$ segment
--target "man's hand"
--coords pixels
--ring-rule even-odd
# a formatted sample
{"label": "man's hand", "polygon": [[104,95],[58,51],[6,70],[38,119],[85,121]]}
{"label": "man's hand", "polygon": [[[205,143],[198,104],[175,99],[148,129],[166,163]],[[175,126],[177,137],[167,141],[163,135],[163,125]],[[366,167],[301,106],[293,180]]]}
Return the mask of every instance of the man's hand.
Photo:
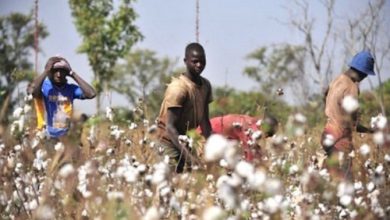
{"label": "man's hand", "polygon": [[46,63],[44,72],[47,74],[50,73],[51,69],[52,70],[55,63],[60,61],[64,58],[58,56],[54,56],[54,57],[49,58],[48,62]]}

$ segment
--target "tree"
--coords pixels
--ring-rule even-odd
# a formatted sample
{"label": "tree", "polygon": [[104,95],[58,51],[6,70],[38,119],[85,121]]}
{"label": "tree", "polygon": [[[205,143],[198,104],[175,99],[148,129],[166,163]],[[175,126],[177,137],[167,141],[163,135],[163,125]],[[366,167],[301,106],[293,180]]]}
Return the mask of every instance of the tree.
{"label": "tree", "polygon": [[[347,28],[344,35],[341,36],[344,41],[344,51],[348,56],[352,56],[356,51],[364,49],[369,50],[373,53],[375,60],[375,68],[379,84],[379,88],[374,95],[375,100],[380,104],[382,114],[386,115],[385,100],[384,94],[385,90],[382,82],[381,73],[385,63],[389,64],[390,56],[390,28],[388,24],[388,16],[385,4],[385,0],[378,0],[368,3],[367,9],[358,14],[356,17],[347,19]],[[370,80],[372,90],[374,89]]]}
{"label": "tree", "polygon": [[[310,101],[310,97],[321,97],[321,93],[325,91],[327,86],[335,73],[340,73],[346,66],[353,54],[362,50],[371,50],[376,60],[376,71],[378,75],[379,84],[381,85],[381,77],[380,73],[384,63],[388,63],[390,52],[390,39],[389,35],[390,31],[386,21],[385,0],[370,1],[365,9],[360,13],[352,13],[354,17],[348,18],[344,17],[342,20],[348,23],[336,22],[337,16],[335,16],[335,0],[323,0],[318,2],[314,2],[305,0],[293,0],[294,5],[288,9],[291,15],[288,22],[280,22],[292,28],[302,35],[302,40],[298,45],[282,44],[261,48],[248,55],[248,59],[256,61],[261,64],[254,67],[250,66],[244,70],[244,73],[259,82],[266,91],[270,84],[274,88],[288,81],[292,81],[285,85],[296,87],[291,91],[297,91],[299,88],[301,94],[295,96],[305,105],[307,101]],[[310,7],[317,3],[321,3],[326,13],[325,19],[319,20],[316,14],[311,13]],[[380,100],[377,96],[376,100],[381,102],[382,110],[384,112],[383,95],[382,91]],[[283,64],[288,60],[287,66],[281,65],[273,65],[273,60]],[[302,82],[300,88],[293,84],[294,80],[296,82]],[[271,81],[266,82],[262,79],[271,79]]]}
{"label": "tree", "polygon": [[[7,123],[9,112],[18,100],[11,98],[21,82],[31,81],[34,75],[32,68],[32,64],[30,61],[30,54],[34,47],[34,36],[35,26],[33,17],[31,13],[27,15],[19,13],[12,13],[5,17],[0,17],[0,95],[0,104],[1,102],[0,119],[0,123]],[[43,24],[38,24],[38,36],[41,40],[48,36],[48,32]],[[15,96],[19,98],[24,96]]]}
{"label": "tree", "polygon": [[294,93],[297,97],[308,96],[308,89],[309,87],[304,76],[305,66],[305,51],[303,47],[286,44],[282,45],[277,45],[266,47],[261,47],[248,55],[247,59],[255,62],[255,65],[249,66],[244,69],[244,74],[258,82],[261,86],[263,93],[268,94],[272,96],[276,96],[276,89],[285,87]]}
{"label": "tree", "polygon": [[292,111],[290,107],[282,100],[273,98],[270,96],[263,95],[267,93],[253,92],[248,92],[238,91],[232,88],[224,87],[218,87],[213,89],[213,97],[214,101],[210,104],[210,115],[211,117],[223,115],[228,114],[247,114],[253,116],[259,117],[259,118],[265,114],[269,114],[277,118],[279,122],[285,122],[288,116]]}
{"label": "tree", "polygon": [[112,79],[113,69],[118,59],[123,57],[131,48],[134,44],[143,38],[137,27],[133,24],[136,18],[136,14],[131,4],[133,0],[122,0],[119,5],[115,5],[112,0],[102,0],[98,1],[90,0],[69,0],[69,3],[77,30],[84,39],[77,51],[81,53],[86,53],[94,74],[94,85],[97,92],[97,109],[100,110],[100,97],[103,90],[107,88]]}
{"label": "tree", "polygon": [[163,96],[162,95],[165,90],[165,84],[169,82],[170,77],[174,71],[173,68],[177,62],[171,60],[167,57],[159,59],[153,51],[140,49],[126,55],[124,62],[117,65],[109,88],[125,96],[130,103],[134,106],[136,105],[139,99],[144,100],[150,114],[154,116],[157,116]]}

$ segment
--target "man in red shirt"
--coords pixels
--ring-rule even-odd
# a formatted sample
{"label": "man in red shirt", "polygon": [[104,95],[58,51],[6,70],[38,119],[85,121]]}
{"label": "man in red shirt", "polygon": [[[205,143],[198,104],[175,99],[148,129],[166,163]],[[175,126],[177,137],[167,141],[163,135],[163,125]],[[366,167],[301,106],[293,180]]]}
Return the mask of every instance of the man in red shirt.
{"label": "man in red shirt", "polygon": [[[276,132],[278,124],[277,120],[271,116],[266,116],[261,121],[261,119],[241,114],[229,114],[227,115],[211,118],[210,121],[213,133],[219,134],[223,135],[229,139],[240,141],[243,148],[244,156],[246,160],[251,161],[254,159],[258,159],[261,155],[260,147],[253,138],[260,138],[260,136],[265,138],[273,136]],[[257,135],[255,133],[261,131]]]}

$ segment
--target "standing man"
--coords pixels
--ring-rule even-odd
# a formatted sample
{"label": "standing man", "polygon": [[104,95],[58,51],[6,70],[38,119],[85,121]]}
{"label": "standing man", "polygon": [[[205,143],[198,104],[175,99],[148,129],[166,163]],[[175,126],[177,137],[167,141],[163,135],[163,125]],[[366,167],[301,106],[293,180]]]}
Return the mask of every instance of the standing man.
{"label": "standing man", "polygon": [[202,135],[206,138],[210,137],[211,127],[209,119],[209,110],[208,105],[212,100],[212,94],[211,85],[209,81],[201,76],[206,64],[206,58],[204,48],[198,43],[191,43],[186,46],[184,62],[186,66],[187,71],[178,77],[174,77],[171,82],[167,87],[161,107],[158,121],[159,133],[159,141],[164,149],[164,153],[169,156],[171,165],[177,173],[183,172],[185,165],[195,164],[199,165],[199,159],[194,156],[189,148],[179,142],[179,135],[186,135],[187,131],[200,126],[202,131]]}
{"label": "standing man", "polygon": [[321,143],[329,158],[334,155],[334,152],[344,152],[344,160],[338,162],[340,167],[335,170],[336,174],[347,179],[352,179],[352,171],[351,173],[352,163],[351,158],[347,155],[353,150],[352,137],[352,132],[355,130],[361,133],[373,132],[369,128],[362,126],[358,121],[358,112],[354,105],[357,107],[359,91],[359,83],[369,75],[375,75],[374,70],[374,60],[372,55],[366,51],[362,51],[355,55],[349,65],[350,68],[345,72],[340,75],[330,83],[329,87],[325,95],[325,113],[327,120],[322,136]]}
{"label": "standing man", "polygon": [[[95,97],[96,93],[92,86],[83,80],[76,72],[72,70],[68,62],[64,57],[55,56],[48,59],[43,73],[35,78],[29,87],[27,92],[33,95],[37,113],[37,126],[39,130],[46,126],[46,130],[49,136],[53,138],[58,138],[66,134],[69,128],[69,124],[73,109],[73,99],[91,99]],[[78,85],[67,83],[67,77],[71,77]]]}

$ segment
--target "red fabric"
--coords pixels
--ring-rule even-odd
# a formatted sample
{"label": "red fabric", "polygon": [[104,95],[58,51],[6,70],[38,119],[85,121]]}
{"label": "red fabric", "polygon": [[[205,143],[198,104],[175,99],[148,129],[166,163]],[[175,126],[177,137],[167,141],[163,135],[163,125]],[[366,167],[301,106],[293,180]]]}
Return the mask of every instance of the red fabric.
{"label": "red fabric", "polygon": [[349,153],[352,149],[352,134],[350,130],[346,129],[341,129],[328,123],[325,127],[323,133],[323,135],[330,134],[328,135],[332,135],[335,141],[333,146],[334,150],[345,152]]}
{"label": "red fabric", "polygon": [[[232,114],[227,115],[211,118],[210,121],[213,133],[219,134],[223,135],[229,139],[240,141],[242,144],[246,160],[251,161],[254,159],[254,155],[247,142],[251,139],[250,135],[246,135],[245,132],[250,128],[253,132],[259,130],[256,125],[257,119],[248,115]],[[239,123],[242,127],[235,127],[234,124]],[[200,134],[200,129],[198,126],[197,130]]]}

